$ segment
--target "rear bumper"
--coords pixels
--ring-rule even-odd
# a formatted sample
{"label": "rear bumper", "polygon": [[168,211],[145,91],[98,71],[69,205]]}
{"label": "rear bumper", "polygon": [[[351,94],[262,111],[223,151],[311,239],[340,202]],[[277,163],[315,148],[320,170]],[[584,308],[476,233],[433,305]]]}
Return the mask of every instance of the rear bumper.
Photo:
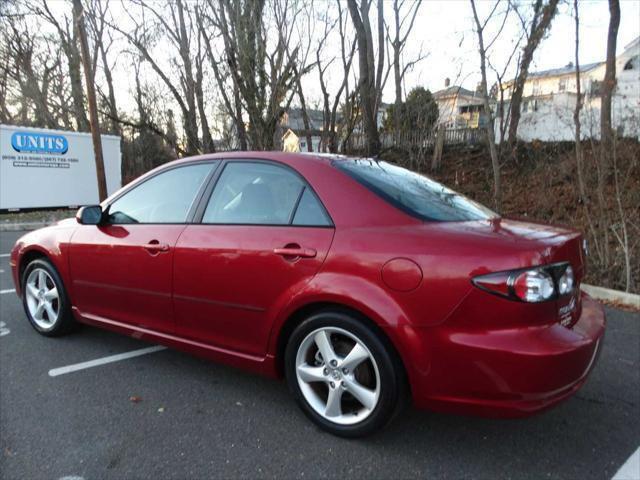
{"label": "rear bumper", "polygon": [[514,329],[466,332],[449,328],[444,325],[422,332],[426,337],[423,343],[429,350],[428,361],[410,373],[414,402],[418,407],[447,412],[505,417],[525,416],[548,408],[569,397],[582,386],[595,363],[602,344],[606,321],[604,311],[599,304],[583,293],[581,317],[570,329],[558,324]]}

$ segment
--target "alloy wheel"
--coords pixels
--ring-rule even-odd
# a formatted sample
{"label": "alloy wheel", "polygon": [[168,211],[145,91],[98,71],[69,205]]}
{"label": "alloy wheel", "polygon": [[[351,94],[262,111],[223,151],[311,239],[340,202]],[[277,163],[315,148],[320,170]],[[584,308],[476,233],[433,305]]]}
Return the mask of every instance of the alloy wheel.
{"label": "alloy wheel", "polygon": [[45,270],[41,268],[35,268],[30,272],[25,285],[25,292],[28,310],[34,322],[41,328],[45,330],[52,328],[58,319],[60,312],[60,296],[56,285],[50,274]]}
{"label": "alloy wheel", "polygon": [[351,425],[363,421],[375,410],[380,398],[380,375],[376,360],[362,340],[347,330],[335,327],[324,327],[315,330],[306,336],[298,348],[295,365],[297,381],[304,398],[314,411],[328,421],[342,425]]}

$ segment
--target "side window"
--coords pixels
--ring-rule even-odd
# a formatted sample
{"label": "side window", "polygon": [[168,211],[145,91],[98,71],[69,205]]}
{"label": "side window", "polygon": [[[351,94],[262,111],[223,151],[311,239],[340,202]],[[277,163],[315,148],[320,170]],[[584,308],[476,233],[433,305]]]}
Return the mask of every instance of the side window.
{"label": "side window", "polygon": [[215,187],[205,211],[202,222],[217,224],[251,224],[288,225],[299,197],[304,187],[302,180],[296,175],[285,168],[264,163],[237,162],[227,164]]}
{"label": "side window", "polygon": [[305,187],[305,188],[295,213],[293,220],[293,225],[306,226],[330,226],[331,222],[328,217],[319,201],[310,189]]}
{"label": "side window", "polygon": [[563,79],[559,79],[559,83],[558,88],[559,92],[563,92],[566,91],[567,83],[567,79],[561,78]]}
{"label": "side window", "polygon": [[175,168],[159,174],[149,179],[125,194],[110,205],[108,222],[113,224],[158,223],[185,223],[188,213],[198,191],[213,167],[213,164],[198,164]]}
{"label": "side window", "polygon": [[310,189],[300,177],[287,168],[270,164],[244,161],[228,163],[217,182],[203,216],[202,222],[213,224],[298,225],[315,225],[319,226],[332,225],[323,207]]}
{"label": "side window", "polygon": [[640,66],[640,55],[637,55],[628,60],[628,61],[624,66],[623,70],[627,71],[630,70],[637,70]]}

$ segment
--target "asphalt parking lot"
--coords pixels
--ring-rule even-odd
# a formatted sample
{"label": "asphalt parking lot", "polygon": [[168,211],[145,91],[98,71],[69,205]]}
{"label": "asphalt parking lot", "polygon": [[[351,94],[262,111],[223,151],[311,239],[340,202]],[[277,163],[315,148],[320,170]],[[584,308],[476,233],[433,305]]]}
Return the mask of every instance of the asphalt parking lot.
{"label": "asphalt parking lot", "polygon": [[[515,478],[610,479],[640,446],[640,319],[637,314],[607,309],[609,321],[605,344],[598,363],[585,387],[575,396],[554,409],[529,419],[503,420],[455,416],[409,410],[381,433],[363,440],[344,440],[324,433],[311,424],[296,407],[284,384],[166,349],[116,362],[52,376],[50,370],[151,346],[137,340],[88,327],[75,334],[57,339],[42,338],[31,328],[14,293],[3,291],[13,289],[6,255],[0,260],[0,347],[0,477],[5,478],[56,479],[67,476],[87,479],[236,477],[323,478]],[[0,232],[0,255],[8,253],[19,233]]]}

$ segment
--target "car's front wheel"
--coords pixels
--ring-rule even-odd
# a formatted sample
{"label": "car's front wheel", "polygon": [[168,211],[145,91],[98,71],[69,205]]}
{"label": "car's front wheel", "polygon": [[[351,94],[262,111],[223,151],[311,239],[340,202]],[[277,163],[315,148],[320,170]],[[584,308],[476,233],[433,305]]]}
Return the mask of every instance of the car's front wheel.
{"label": "car's front wheel", "polygon": [[288,385],[305,414],[322,428],[334,434],[347,437],[358,437],[372,433],[386,425],[392,418],[404,395],[401,368],[381,338],[361,320],[341,311],[323,311],[312,316],[301,323],[290,337],[285,354],[285,368]]}
{"label": "car's front wheel", "polygon": [[54,266],[46,259],[41,258],[31,261],[26,267],[22,277],[23,306],[29,321],[35,330],[46,336],[57,336],[69,332],[77,325],[71,312],[71,308],[65,288],[61,278]]}

